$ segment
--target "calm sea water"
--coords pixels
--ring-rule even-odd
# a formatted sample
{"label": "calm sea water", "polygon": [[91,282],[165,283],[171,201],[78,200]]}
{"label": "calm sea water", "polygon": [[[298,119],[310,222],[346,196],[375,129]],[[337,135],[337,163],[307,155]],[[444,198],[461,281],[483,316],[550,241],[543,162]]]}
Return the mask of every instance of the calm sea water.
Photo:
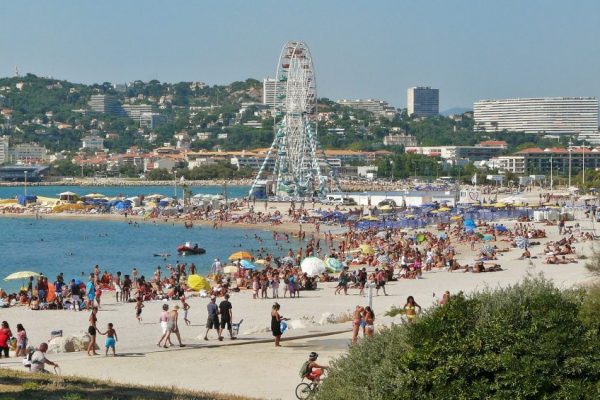
{"label": "calm sea water", "polygon": [[[139,195],[159,194],[173,197],[176,189],[172,186],[27,186],[27,195],[36,195],[46,197],[58,197],[58,193],[69,191],[82,195],[93,193],[100,193],[110,197],[121,195],[128,197]],[[192,194],[220,194],[224,195],[225,188],[222,186],[191,186]],[[25,193],[25,186],[15,186],[13,187],[0,187],[0,199],[13,198],[17,195]],[[246,196],[249,190],[249,186],[228,186],[226,190],[229,198],[240,198]],[[178,198],[182,198],[182,189],[179,184],[177,187],[177,194]]]}
{"label": "calm sea water", "polygon": [[[156,266],[183,260],[188,263],[194,262],[201,274],[207,274],[215,257],[225,260],[231,253],[241,250],[249,250],[255,254],[262,246],[281,256],[285,249],[277,249],[277,243],[272,241],[272,232],[243,229],[226,228],[215,230],[208,226],[196,226],[191,229],[185,229],[182,225],[156,224],[149,222],[140,223],[137,227],[124,221],[35,220],[34,218],[0,218],[0,287],[11,291],[18,290],[21,282],[7,282],[2,279],[13,272],[23,270],[42,272],[53,280],[59,272],[63,272],[68,279],[81,277],[81,273],[90,273],[95,264],[99,264],[102,270],[107,269],[112,272],[119,270],[124,274],[129,274],[134,266],[146,276],[151,276]],[[188,240],[206,249],[206,254],[182,257],[177,255],[176,247]],[[171,253],[166,262],[160,257],[154,257],[153,253]],[[289,245],[297,248],[297,242]],[[255,239],[256,234],[262,241]]]}

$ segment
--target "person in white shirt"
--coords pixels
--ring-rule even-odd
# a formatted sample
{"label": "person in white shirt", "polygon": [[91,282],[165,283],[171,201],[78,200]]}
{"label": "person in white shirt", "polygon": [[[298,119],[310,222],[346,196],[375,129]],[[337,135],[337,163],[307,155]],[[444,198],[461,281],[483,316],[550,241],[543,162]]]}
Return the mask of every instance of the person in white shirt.
{"label": "person in white shirt", "polygon": [[49,372],[45,370],[45,365],[48,364],[58,368],[58,364],[47,359],[45,354],[48,349],[48,344],[44,342],[40,344],[38,348],[33,354],[31,358],[31,364],[30,371],[37,373],[45,373]]}

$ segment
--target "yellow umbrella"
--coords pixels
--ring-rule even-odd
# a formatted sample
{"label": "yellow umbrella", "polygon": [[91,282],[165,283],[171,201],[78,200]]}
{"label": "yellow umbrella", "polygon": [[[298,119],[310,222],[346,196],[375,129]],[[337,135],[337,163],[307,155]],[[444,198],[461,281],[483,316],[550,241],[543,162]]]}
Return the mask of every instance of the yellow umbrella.
{"label": "yellow umbrella", "polygon": [[385,211],[390,210],[393,208],[389,205],[384,205],[380,207],[379,206],[379,210]]}
{"label": "yellow umbrella", "polygon": [[359,248],[362,253],[366,255],[373,255],[375,251],[374,250],[370,245],[367,244],[363,244],[359,246]]}
{"label": "yellow umbrella", "polygon": [[452,215],[451,220],[456,220],[454,221],[458,220],[461,220],[462,218],[462,216],[455,215],[457,216],[453,216]]}
{"label": "yellow umbrella", "polygon": [[374,221],[378,221],[378,218],[373,216],[365,216],[367,217],[363,217],[362,220]]}
{"label": "yellow umbrella", "polygon": [[223,268],[224,275],[225,274],[234,274],[238,272],[238,267],[233,265],[228,265]]}
{"label": "yellow umbrella", "polygon": [[445,212],[450,211],[450,208],[446,207],[442,207],[438,209],[441,212]]}
{"label": "yellow umbrella", "polygon": [[267,261],[266,263],[266,260],[262,259],[259,259],[255,261],[254,264],[266,265]]}
{"label": "yellow umbrella", "polygon": [[28,271],[20,271],[11,274],[5,278],[4,279],[5,281],[23,279],[27,279],[32,276],[36,278],[40,276],[40,274],[36,272]]}
{"label": "yellow umbrella", "polygon": [[187,283],[191,290],[196,291],[204,290],[208,291],[211,290],[211,286],[207,279],[199,275],[194,274],[189,276],[188,279]]}
{"label": "yellow umbrella", "polygon": [[504,203],[498,202],[500,203],[495,203],[494,202],[493,207],[498,208],[502,208],[506,207],[506,204]]}
{"label": "yellow umbrella", "polygon": [[233,260],[244,259],[251,260],[253,257],[251,253],[247,251],[240,251],[234,253],[229,256],[229,260]]}

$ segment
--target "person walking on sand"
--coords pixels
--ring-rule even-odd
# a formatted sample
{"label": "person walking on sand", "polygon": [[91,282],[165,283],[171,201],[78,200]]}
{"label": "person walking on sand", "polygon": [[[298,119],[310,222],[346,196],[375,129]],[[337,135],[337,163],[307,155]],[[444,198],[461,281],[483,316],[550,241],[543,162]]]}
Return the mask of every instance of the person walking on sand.
{"label": "person walking on sand", "polygon": [[228,330],[231,340],[237,339],[233,336],[232,329],[232,305],[228,298],[230,298],[229,294],[225,294],[224,300],[220,302],[219,307],[220,314],[221,316],[221,320],[220,324],[221,330],[219,340],[223,340],[222,332],[226,329]]}
{"label": "person walking on sand", "polygon": [[27,348],[28,338],[25,329],[21,323],[17,323],[17,344],[16,357],[22,356],[26,356],[27,352]]}
{"label": "person walking on sand", "polygon": [[114,285],[116,301],[117,303],[121,301],[122,301],[122,289],[121,272],[117,271],[116,275],[113,280],[113,285]]}
{"label": "person walking on sand", "polygon": [[204,338],[204,340],[208,341],[208,334],[211,329],[215,329],[217,332],[219,340],[222,340],[220,327],[219,316],[219,308],[216,304],[216,297],[212,296],[207,306],[208,318],[207,317],[206,332]]}
{"label": "person walking on sand", "polygon": [[183,316],[184,321],[188,327],[191,323],[189,319],[188,318],[188,310],[191,308],[187,302],[185,296],[181,296],[180,300],[182,304],[181,307],[183,310],[184,315]]}
{"label": "person walking on sand", "polygon": [[[97,326],[96,328],[97,321],[97,317],[96,315],[98,310],[97,307],[93,307],[89,319],[89,323],[88,332],[90,336],[90,340],[88,345],[87,352],[88,356],[97,355],[96,350],[96,344]],[[91,351],[94,354],[90,354]]]}
{"label": "person walking on sand", "polygon": [[168,315],[167,328],[167,336],[164,347],[166,348],[166,341],[170,342],[170,338],[171,332],[175,334],[179,344],[179,347],[185,347],[181,340],[180,333],[178,327],[178,314],[179,306],[175,305]]}
{"label": "person walking on sand", "polygon": [[141,324],[142,320],[141,313],[142,315],[142,310],[144,307],[143,300],[141,296],[140,295],[137,299],[136,306],[135,305],[136,313],[136,317],[139,323]]}
{"label": "person walking on sand", "polygon": [[96,291],[94,281],[94,275],[90,273],[90,276],[86,285],[86,307],[91,310],[94,306],[95,294]]}
{"label": "person walking on sand", "polygon": [[163,346],[162,345],[163,340],[165,341],[164,345],[165,349],[168,341],[170,345],[172,345],[172,343],[168,339],[167,341],[168,334],[168,325],[169,311],[168,313],[169,305],[167,304],[163,304],[162,309],[163,310],[159,318],[159,322],[161,327],[162,333],[162,335],[157,345],[159,347]]}
{"label": "person walking on sand", "polygon": [[272,334],[275,339],[275,347],[281,347],[280,342],[282,333],[281,328],[281,322],[288,319],[279,314],[280,306],[277,302],[273,304],[271,314],[271,328]]}
{"label": "person walking on sand", "polygon": [[420,313],[421,311],[421,306],[416,303],[413,296],[408,296],[407,301],[404,307],[405,314],[409,323],[414,323],[416,319],[417,315],[417,307]]}
{"label": "person walking on sand", "polygon": [[108,323],[106,332],[102,333],[103,332],[97,332],[102,335],[106,335],[107,337],[105,340],[105,356],[108,356],[108,352],[109,348],[112,348],[112,351],[113,357],[116,356],[116,351],[115,349],[116,345],[116,341],[118,341],[117,333],[116,332],[113,327],[113,323]]}

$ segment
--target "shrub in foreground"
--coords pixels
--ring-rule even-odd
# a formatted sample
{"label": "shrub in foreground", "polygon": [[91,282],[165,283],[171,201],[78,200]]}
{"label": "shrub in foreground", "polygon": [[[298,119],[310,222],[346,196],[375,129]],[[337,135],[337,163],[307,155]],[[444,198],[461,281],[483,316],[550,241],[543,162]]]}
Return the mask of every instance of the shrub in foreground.
{"label": "shrub in foreground", "polygon": [[540,279],[529,279],[516,286],[466,296],[462,294],[454,295],[447,305],[433,308],[423,315],[416,324],[396,326],[349,349],[348,354],[335,361],[319,392],[319,399],[516,399],[600,399],[600,340],[596,330],[583,322],[580,313],[586,294],[581,291],[560,291],[547,281]]}

